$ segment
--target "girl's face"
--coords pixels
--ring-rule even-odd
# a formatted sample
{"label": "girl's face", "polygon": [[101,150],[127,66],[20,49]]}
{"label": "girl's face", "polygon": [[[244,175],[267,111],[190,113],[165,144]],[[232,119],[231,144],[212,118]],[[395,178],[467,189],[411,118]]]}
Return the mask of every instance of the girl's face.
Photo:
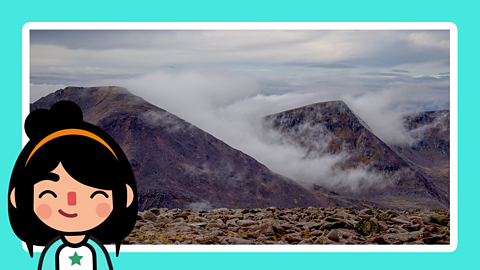
{"label": "girl's face", "polygon": [[96,227],[106,220],[113,210],[113,195],[112,190],[103,190],[85,185],[77,181],[68,174],[61,163],[51,172],[59,176],[59,181],[54,181],[46,179],[39,182],[34,185],[34,211],[38,218],[48,226],[56,230],[64,232],[84,232]]}

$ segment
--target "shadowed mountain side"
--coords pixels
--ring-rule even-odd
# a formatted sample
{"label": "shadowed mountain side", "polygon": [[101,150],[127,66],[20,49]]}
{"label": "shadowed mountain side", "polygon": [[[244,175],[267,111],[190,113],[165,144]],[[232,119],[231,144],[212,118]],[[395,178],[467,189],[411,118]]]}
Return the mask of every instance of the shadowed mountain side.
{"label": "shadowed mountain side", "polygon": [[49,108],[59,100],[69,100],[78,104],[84,113],[84,120],[100,127],[113,137],[123,149],[132,166],[137,183],[140,211],[154,207],[160,207],[200,210],[220,207],[237,208],[254,208],[274,206],[281,207],[304,207],[313,206],[317,207],[338,206],[336,198],[331,200],[310,190],[288,178],[274,173],[251,157],[231,147],[202,130],[130,93],[125,89],[117,87],[67,87],[40,99],[31,105],[31,111],[41,108]]}
{"label": "shadowed mountain side", "polygon": [[[330,179],[320,176],[312,183],[332,189],[339,194],[350,196],[359,200],[367,199],[382,205],[401,208],[435,208],[447,209],[449,204],[448,196],[438,191],[434,185],[428,181],[426,177],[395,151],[373,134],[367,124],[348,108],[344,101],[329,101],[310,105],[267,116],[263,119],[264,127],[278,131],[284,143],[294,143],[305,152],[305,159],[311,160],[320,159],[324,157],[341,157],[333,167],[333,175],[338,175],[359,171],[364,173],[354,181],[358,187],[353,191],[347,184],[335,183]],[[315,194],[321,194],[317,189]]]}
{"label": "shadowed mountain side", "polygon": [[418,171],[422,173],[439,191],[449,198],[450,180],[450,110],[442,110],[440,111],[432,111],[409,114],[404,117],[404,126],[414,140],[412,144],[394,145],[393,149]]}

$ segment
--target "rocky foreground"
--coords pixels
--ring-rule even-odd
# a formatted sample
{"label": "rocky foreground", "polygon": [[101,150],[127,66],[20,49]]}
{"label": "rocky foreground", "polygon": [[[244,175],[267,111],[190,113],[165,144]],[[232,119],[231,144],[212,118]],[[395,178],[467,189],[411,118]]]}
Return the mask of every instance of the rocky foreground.
{"label": "rocky foreground", "polygon": [[432,211],[422,210],[403,211],[391,210],[384,211],[368,209],[358,210],[354,209],[318,208],[309,207],[305,208],[281,209],[274,207],[263,209],[253,209],[249,210],[221,208],[209,211],[192,212],[188,210],[157,208],[143,212],[139,212],[135,228],[129,236],[124,239],[124,244],[239,244],[243,245],[254,244],[351,244],[355,245],[372,244],[405,244],[409,245],[426,244],[450,244],[450,212],[433,209]]}

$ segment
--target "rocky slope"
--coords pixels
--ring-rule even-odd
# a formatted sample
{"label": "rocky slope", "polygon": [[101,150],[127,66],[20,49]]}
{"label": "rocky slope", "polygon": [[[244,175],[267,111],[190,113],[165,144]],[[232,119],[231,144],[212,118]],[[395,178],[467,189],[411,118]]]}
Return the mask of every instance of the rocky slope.
{"label": "rocky slope", "polygon": [[[380,204],[404,209],[425,208],[431,208],[448,209],[449,205],[448,189],[438,187],[415,163],[419,160],[428,160],[433,149],[420,146],[421,151],[416,151],[413,147],[409,149],[397,147],[391,147],[375,136],[366,123],[361,119],[342,101],[329,101],[310,105],[267,116],[263,120],[263,125],[266,129],[278,131],[281,135],[283,143],[295,144],[304,151],[305,158],[314,160],[323,157],[340,157],[338,162],[333,166],[333,175],[345,172],[362,172],[361,176],[354,180],[358,187],[354,190],[349,189],[347,185],[331,184],[327,176],[318,175],[318,186],[323,186],[332,189],[340,195],[349,196],[359,200],[366,199]],[[419,128],[415,117],[411,116],[406,121],[413,131]],[[434,149],[442,148],[445,152],[449,144],[442,143]],[[318,194],[323,194],[315,184],[312,189]],[[428,119],[434,118],[431,114],[426,114]]]}
{"label": "rocky slope", "polygon": [[208,211],[192,212],[188,210],[183,211],[179,209],[153,209],[139,213],[135,228],[129,236],[124,239],[124,244],[149,244],[153,245],[170,244],[268,244],[272,245],[283,244],[402,244],[414,245],[435,244],[450,244],[450,211],[432,210],[419,210],[407,211],[362,209],[315,208],[311,207],[305,208],[283,209],[275,207],[270,207],[265,209],[228,209],[224,208]]}
{"label": "rocky slope", "polygon": [[132,166],[137,183],[140,211],[154,207],[202,209],[212,209],[217,207],[246,208],[267,207],[273,205],[280,207],[305,207],[310,206],[323,207],[337,204],[334,200],[313,192],[289,178],[276,174],[249,156],[231,147],[207,133],[170,113],[155,106],[119,87],[67,87],[40,99],[31,105],[31,110],[50,107],[59,100],[69,100],[78,104],[84,113],[84,120],[100,127],[114,138],[124,151]]}

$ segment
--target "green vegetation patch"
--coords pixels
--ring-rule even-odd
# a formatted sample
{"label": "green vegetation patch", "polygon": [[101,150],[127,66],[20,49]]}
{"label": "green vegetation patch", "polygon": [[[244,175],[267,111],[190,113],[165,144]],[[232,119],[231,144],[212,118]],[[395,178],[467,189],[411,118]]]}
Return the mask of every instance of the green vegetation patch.
{"label": "green vegetation patch", "polygon": [[354,229],[364,236],[369,235],[373,232],[380,232],[380,228],[377,222],[374,221],[370,219],[370,220],[363,219],[361,220],[355,224]]}

